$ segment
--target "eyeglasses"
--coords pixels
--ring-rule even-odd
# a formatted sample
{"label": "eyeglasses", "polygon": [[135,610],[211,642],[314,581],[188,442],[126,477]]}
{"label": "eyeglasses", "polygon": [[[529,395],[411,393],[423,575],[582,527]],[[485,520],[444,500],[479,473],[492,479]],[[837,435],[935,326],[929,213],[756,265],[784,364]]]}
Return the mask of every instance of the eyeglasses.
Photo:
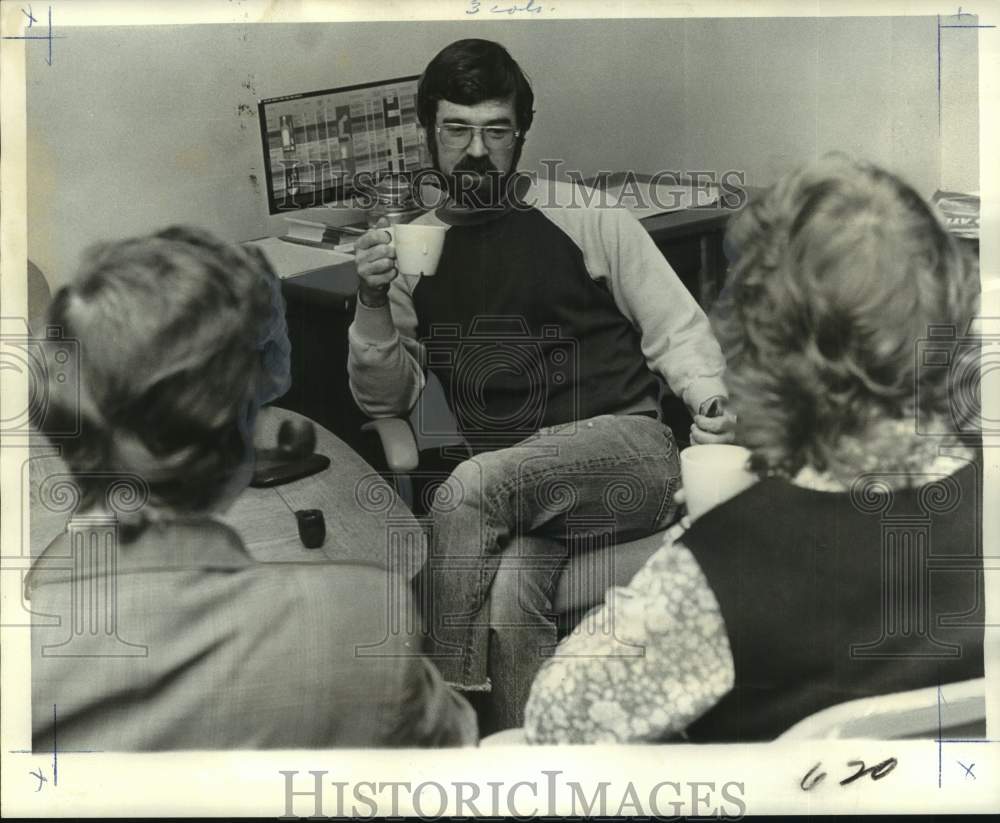
{"label": "eyeglasses", "polygon": [[452,149],[464,149],[470,144],[474,130],[480,132],[484,145],[489,149],[510,149],[521,132],[510,127],[500,126],[476,126],[464,124],[445,123],[436,127],[436,131],[442,145]]}

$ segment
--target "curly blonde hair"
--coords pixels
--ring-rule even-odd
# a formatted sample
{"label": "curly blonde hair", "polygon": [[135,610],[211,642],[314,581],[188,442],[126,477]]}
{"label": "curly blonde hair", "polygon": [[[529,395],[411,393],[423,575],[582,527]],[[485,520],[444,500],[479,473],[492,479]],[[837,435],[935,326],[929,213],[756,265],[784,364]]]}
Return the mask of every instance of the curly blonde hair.
{"label": "curly blonde hair", "polygon": [[881,422],[908,420],[915,425],[916,414],[943,418],[949,414],[949,393],[955,389],[945,371],[920,369],[916,346],[932,326],[949,325],[964,335],[977,308],[978,270],[973,257],[962,250],[915,191],[896,176],[873,165],[836,154],[789,174],[734,219],[727,232],[727,244],[737,255],[713,319],[728,362],[727,381],[739,422],[739,437],[753,452],[752,466],[760,473],[793,476],[805,466],[823,472],[850,474],[857,450],[844,445],[872,439],[872,448],[905,450],[913,447],[912,440],[874,444]]}

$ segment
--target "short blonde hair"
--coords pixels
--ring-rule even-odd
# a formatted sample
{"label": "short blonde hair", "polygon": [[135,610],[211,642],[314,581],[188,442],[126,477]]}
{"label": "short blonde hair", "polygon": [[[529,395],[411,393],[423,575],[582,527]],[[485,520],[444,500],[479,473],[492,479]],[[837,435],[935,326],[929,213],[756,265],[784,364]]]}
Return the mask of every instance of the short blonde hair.
{"label": "short blonde hair", "polygon": [[43,431],[67,431],[66,415],[78,415],[80,435],[59,441],[65,459],[80,484],[84,507],[95,504],[105,492],[101,474],[116,473],[139,476],[148,484],[151,508],[190,512],[211,509],[240,465],[247,463],[250,427],[260,376],[259,331],[266,322],[273,302],[263,261],[196,228],[174,227],[155,234],[96,246],[86,253],[79,276],[54,296],[47,322],[78,343],[80,400],[78,406],[53,384]]}

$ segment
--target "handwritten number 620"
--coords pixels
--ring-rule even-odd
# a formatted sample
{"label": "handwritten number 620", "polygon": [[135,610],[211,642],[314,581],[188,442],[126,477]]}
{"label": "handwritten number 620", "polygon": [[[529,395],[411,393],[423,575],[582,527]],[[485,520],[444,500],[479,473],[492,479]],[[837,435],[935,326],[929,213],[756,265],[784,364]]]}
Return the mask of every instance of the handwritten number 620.
{"label": "handwritten number 620", "polygon": [[847,785],[862,777],[866,774],[870,774],[872,781],[877,781],[884,777],[896,767],[898,761],[893,757],[879,763],[873,766],[866,768],[863,761],[854,760],[847,763],[847,767],[859,767],[856,773],[840,781],[840,785]]}
{"label": "handwritten number 620", "polygon": [[[857,771],[840,781],[839,785],[845,786],[867,775],[874,781],[878,781],[890,773],[896,766],[898,761],[894,756],[870,767],[866,767],[864,761],[856,760],[848,761],[846,765],[850,768],[856,768]],[[825,779],[827,775],[826,771],[821,771],[821,763],[817,763],[805,774],[800,783],[800,788],[804,791],[810,791]]]}

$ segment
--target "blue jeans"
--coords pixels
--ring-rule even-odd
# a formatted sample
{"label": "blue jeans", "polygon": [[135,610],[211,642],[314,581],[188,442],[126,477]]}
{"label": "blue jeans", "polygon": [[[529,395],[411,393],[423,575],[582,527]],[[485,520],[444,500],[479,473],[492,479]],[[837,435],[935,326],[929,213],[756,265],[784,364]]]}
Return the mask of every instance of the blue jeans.
{"label": "blue jeans", "polygon": [[[518,726],[530,685],[544,658],[557,644],[551,597],[569,551],[598,539],[614,544],[664,529],[674,514],[673,494],[680,483],[678,453],[671,430],[657,420],[642,415],[602,415],[591,419],[546,428],[515,446],[482,453],[460,463],[436,492],[431,511],[431,553],[424,574],[428,591],[431,654],[446,680],[462,689],[490,691],[499,726]],[[533,541],[516,539],[528,534],[553,540]]]}

